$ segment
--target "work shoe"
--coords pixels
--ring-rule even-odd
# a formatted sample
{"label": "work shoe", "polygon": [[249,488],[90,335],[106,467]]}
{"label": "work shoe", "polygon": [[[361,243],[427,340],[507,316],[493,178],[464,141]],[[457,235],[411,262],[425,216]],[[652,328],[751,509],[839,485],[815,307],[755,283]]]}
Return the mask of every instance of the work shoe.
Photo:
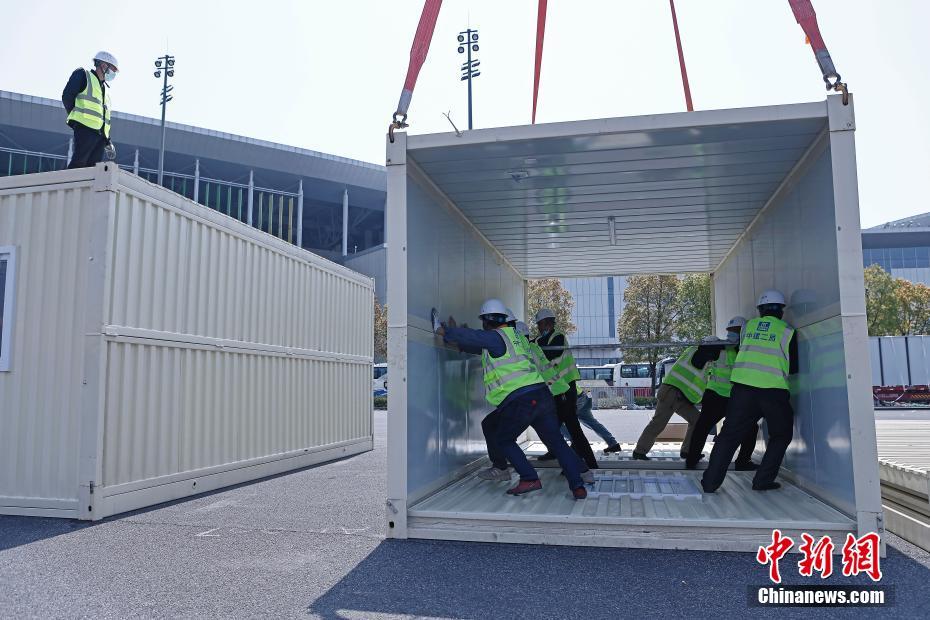
{"label": "work shoe", "polygon": [[752,489],[756,491],[762,491],[775,490],[781,488],[781,484],[777,482],[771,482],[758,484],[753,483]]}
{"label": "work shoe", "polygon": [[603,451],[604,454],[608,454],[612,453],[621,452],[623,447],[618,443],[616,443],[606,447]]}
{"label": "work shoe", "polygon": [[538,462],[539,461],[547,461],[556,459],[556,456],[550,452],[546,452],[546,453],[542,455],[537,457]]}
{"label": "work shoe", "polygon": [[581,500],[586,499],[588,494],[584,486],[573,489],[572,493],[575,500]]}
{"label": "work shoe", "polygon": [[633,460],[639,460],[648,461],[652,459],[646,455],[646,454],[634,451],[633,450],[632,455]]}
{"label": "work shoe", "polygon": [[477,476],[482,480],[497,481],[504,481],[509,482],[511,479],[511,473],[509,469],[500,469],[494,466],[492,466],[478,472]]}
{"label": "work shoe", "polygon": [[541,481],[537,479],[538,480],[520,480],[517,485],[507,490],[506,493],[512,495],[520,495],[534,491],[541,490],[542,486]]}
{"label": "work shoe", "polygon": [[581,473],[581,478],[584,483],[587,484],[593,485],[595,481],[594,472],[590,470]]}
{"label": "work shoe", "polygon": [[701,483],[702,489],[705,494],[711,494],[715,493],[716,489],[708,485],[702,480]]}
{"label": "work shoe", "polygon": [[751,461],[744,463],[736,462],[734,465],[734,471],[754,471],[758,469],[759,465]]}

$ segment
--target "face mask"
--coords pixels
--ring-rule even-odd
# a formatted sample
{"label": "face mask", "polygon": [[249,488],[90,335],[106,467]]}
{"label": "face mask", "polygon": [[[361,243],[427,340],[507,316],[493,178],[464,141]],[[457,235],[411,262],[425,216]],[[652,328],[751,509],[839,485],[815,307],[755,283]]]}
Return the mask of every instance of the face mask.
{"label": "face mask", "polygon": [[728,331],[726,338],[727,342],[731,344],[738,344],[740,341],[740,334],[734,331]]}
{"label": "face mask", "polygon": [[544,330],[546,331],[540,330],[540,336],[543,337],[547,337],[551,332],[551,330]]}
{"label": "face mask", "polygon": [[115,79],[117,74],[113,71],[109,70],[105,72],[104,81],[108,83],[112,83]]}

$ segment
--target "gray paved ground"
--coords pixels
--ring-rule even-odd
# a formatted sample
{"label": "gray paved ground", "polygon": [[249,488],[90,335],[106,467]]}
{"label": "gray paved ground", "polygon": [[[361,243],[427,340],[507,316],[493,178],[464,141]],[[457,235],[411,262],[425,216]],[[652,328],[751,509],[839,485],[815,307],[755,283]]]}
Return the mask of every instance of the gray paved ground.
{"label": "gray paved ground", "polygon": [[[377,450],[365,455],[93,524],[47,519],[0,517],[0,616],[7,617],[259,617],[382,618],[413,617],[485,618],[654,618],[733,617],[747,613],[747,586],[765,584],[765,573],[750,554],[578,548],[383,540],[381,535],[385,480],[385,413],[377,413]],[[927,618],[929,606],[930,555],[892,536],[887,558],[883,562],[886,584],[895,586],[896,606],[882,611],[822,609],[777,612],[755,608],[749,612],[762,617],[791,616],[846,617],[850,615]],[[603,413],[602,418],[624,440],[632,440],[647,414],[641,412]],[[789,565],[785,582],[801,582]],[[830,583],[851,582],[831,577]]]}

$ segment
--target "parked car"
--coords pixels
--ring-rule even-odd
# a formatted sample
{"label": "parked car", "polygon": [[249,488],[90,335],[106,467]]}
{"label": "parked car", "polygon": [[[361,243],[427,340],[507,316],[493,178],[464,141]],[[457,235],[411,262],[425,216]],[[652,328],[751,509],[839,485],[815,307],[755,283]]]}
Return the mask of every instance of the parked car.
{"label": "parked car", "polygon": [[373,365],[373,380],[372,384],[374,396],[383,396],[387,395],[387,363],[381,363]]}

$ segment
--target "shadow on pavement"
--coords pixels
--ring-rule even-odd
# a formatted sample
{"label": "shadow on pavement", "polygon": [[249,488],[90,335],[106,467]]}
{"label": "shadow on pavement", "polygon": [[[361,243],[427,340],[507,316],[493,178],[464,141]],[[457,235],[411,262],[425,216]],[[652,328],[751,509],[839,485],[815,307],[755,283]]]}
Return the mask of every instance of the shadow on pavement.
{"label": "shadow on pavement", "polygon": [[[308,611],[327,619],[352,619],[385,616],[464,618],[516,617],[541,618],[693,617],[714,610],[713,615],[746,614],[750,589],[769,585],[767,568],[758,564],[751,553],[699,552],[386,540],[339,582],[308,607]],[[925,585],[927,567],[891,548],[883,564],[885,575],[882,585],[889,586],[896,603],[891,609],[896,617],[922,617],[930,601]],[[786,584],[821,584],[820,578],[800,578],[797,569],[798,554],[782,559],[782,575]],[[873,584],[867,576],[848,578],[836,575],[825,581],[828,585]],[[811,610],[780,608],[778,617],[807,617]],[[824,618],[849,613],[849,609],[822,609]]]}
{"label": "shadow on pavement", "polygon": [[92,526],[92,522],[83,522],[71,519],[18,516],[0,516],[0,551],[74,532]]}

